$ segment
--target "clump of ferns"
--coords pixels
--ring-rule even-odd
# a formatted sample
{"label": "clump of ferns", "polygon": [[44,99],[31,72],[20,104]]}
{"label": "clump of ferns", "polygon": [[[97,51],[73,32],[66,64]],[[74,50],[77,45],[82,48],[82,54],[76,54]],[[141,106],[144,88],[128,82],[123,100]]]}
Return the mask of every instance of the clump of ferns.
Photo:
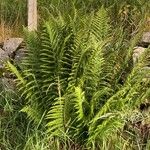
{"label": "clump of ferns", "polygon": [[[84,28],[85,33],[80,30],[76,31],[72,24],[65,24],[53,20],[49,23],[45,23],[42,31],[38,34],[30,34],[27,38],[27,48],[28,46],[27,56],[23,64],[23,70],[21,72],[14,66],[8,62],[8,67],[17,77],[19,90],[26,103],[22,111],[26,113],[31,121],[32,121],[38,126],[40,125],[47,128],[48,134],[52,137],[58,138],[61,140],[70,140],[74,142],[85,143],[89,146],[94,148],[97,143],[104,140],[109,141],[109,136],[114,134],[121,128],[123,128],[125,121],[123,115],[129,107],[134,107],[137,102],[141,100],[141,96],[144,96],[147,89],[147,81],[142,83],[145,74],[142,70],[140,75],[139,72],[139,65],[131,69],[131,73],[128,73],[122,85],[118,82],[124,66],[126,67],[132,56],[132,49],[137,40],[138,39],[131,39],[131,45],[128,51],[123,48],[123,38],[119,39],[118,44],[114,44],[115,51],[108,47],[114,42],[110,37],[111,28],[108,15],[105,9],[101,8],[97,14],[91,17],[89,25]],[[120,61],[118,59],[123,52],[125,57]],[[125,60],[125,64],[121,65],[123,59]],[[119,31],[122,36],[122,31],[117,30],[116,33]]]}

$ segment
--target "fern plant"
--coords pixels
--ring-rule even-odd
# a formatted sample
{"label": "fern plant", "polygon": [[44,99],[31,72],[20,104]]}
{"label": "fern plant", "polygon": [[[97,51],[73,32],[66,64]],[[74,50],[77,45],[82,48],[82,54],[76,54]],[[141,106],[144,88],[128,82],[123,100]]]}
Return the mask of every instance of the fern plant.
{"label": "fern plant", "polygon": [[[102,7],[96,14],[92,14],[87,20],[89,25],[85,21],[81,32],[73,22],[65,23],[56,19],[52,19],[50,23],[48,22],[45,23],[41,32],[27,35],[27,55],[25,60],[22,65],[22,70],[18,70],[14,65],[8,62],[7,67],[16,75],[18,84],[18,90],[25,101],[25,105],[21,111],[25,112],[31,121],[38,127],[46,127],[48,135],[53,138],[59,139],[61,142],[72,141],[76,143],[85,144],[89,148],[102,148],[101,142],[105,140],[106,142],[111,140],[110,135],[115,134],[117,135],[118,131],[124,127],[127,109],[132,109],[144,99],[149,97],[149,90],[148,88],[149,82],[144,73],[149,71],[147,70],[139,71],[140,68],[146,66],[149,60],[143,62],[143,58],[134,68],[131,64],[132,49],[138,40],[139,35],[130,40],[131,46],[127,47],[128,43],[126,43],[126,35],[123,35],[124,30],[121,26],[113,33],[112,27],[106,10]],[[117,38],[112,38],[112,34],[116,37],[121,37],[117,43],[115,43]],[[124,77],[122,74],[126,72]]]}

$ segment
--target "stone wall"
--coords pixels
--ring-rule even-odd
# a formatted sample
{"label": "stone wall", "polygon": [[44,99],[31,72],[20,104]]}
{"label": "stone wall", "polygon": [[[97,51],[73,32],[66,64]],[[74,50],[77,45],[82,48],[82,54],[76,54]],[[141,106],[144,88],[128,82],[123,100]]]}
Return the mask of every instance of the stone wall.
{"label": "stone wall", "polygon": [[144,52],[145,52],[150,45],[150,32],[144,32],[140,42],[139,42],[138,46],[134,48],[133,55],[133,63],[136,64],[137,63],[139,58],[143,53]]}
{"label": "stone wall", "polygon": [[14,86],[14,79],[11,75],[11,74],[6,71],[5,66],[5,62],[8,61],[12,61],[14,64],[19,65],[19,64],[23,58],[25,54],[25,45],[23,41],[23,38],[12,38],[8,39],[2,43],[0,43],[0,89],[1,91],[2,87],[7,87],[8,89],[12,89],[16,88]]}

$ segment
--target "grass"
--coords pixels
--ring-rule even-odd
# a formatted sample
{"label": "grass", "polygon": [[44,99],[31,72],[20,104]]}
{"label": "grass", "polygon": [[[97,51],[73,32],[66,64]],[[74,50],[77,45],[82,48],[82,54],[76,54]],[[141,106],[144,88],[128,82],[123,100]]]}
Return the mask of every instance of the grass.
{"label": "grass", "polygon": [[27,1],[25,0],[2,0],[0,4],[0,42],[1,42],[8,38],[13,37],[18,37],[22,36],[23,26],[26,26],[27,22],[27,10],[26,5]]}
{"label": "grass", "polygon": [[22,29],[24,28],[19,25],[11,26],[7,24],[4,22],[3,21],[0,25],[0,42],[4,42],[6,39],[14,37],[22,37],[23,36],[22,33],[23,35],[23,30]]}
{"label": "grass", "polygon": [[[50,15],[57,17],[60,13],[64,18],[66,15],[68,21],[68,15],[73,16],[73,14],[79,11],[82,12],[81,15],[89,13],[92,11],[96,11],[99,7],[103,6],[108,9],[111,19],[114,23],[121,23],[126,24],[126,26],[130,25],[131,29],[130,30],[132,30],[132,28],[136,28],[136,27],[138,23],[144,16],[149,14],[149,10],[150,4],[145,0],[134,0],[132,1],[128,0],[124,1],[118,0],[111,0],[107,2],[103,0],[98,1],[96,0],[86,0],[88,1],[76,0],[71,1],[65,0],[38,0],[38,16],[39,24],[44,20],[48,20]],[[15,0],[15,4],[13,0],[0,0],[2,1],[0,5],[0,28],[1,32],[0,37],[1,39],[5,39],[5,38],[17,35],[20,36],[20,30],[27,26],[27,0]]]}

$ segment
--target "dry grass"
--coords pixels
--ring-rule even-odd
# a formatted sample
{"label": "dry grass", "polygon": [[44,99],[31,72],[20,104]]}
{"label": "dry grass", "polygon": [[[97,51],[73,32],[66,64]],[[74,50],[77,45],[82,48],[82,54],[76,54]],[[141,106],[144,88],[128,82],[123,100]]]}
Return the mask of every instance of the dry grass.
{"label": "dry grass", "polygon": [[16,25],[12,26],[8,25],[4,22],[3,21],[0,25],[0,42],[2,42],[7,39],[11,37],[21,37],[22,35],[21,26],[20,25]]}
{"label": "dry grass", "polygon": [[150,15],[147,19],[147,23],[146,30],[150,31]]}

